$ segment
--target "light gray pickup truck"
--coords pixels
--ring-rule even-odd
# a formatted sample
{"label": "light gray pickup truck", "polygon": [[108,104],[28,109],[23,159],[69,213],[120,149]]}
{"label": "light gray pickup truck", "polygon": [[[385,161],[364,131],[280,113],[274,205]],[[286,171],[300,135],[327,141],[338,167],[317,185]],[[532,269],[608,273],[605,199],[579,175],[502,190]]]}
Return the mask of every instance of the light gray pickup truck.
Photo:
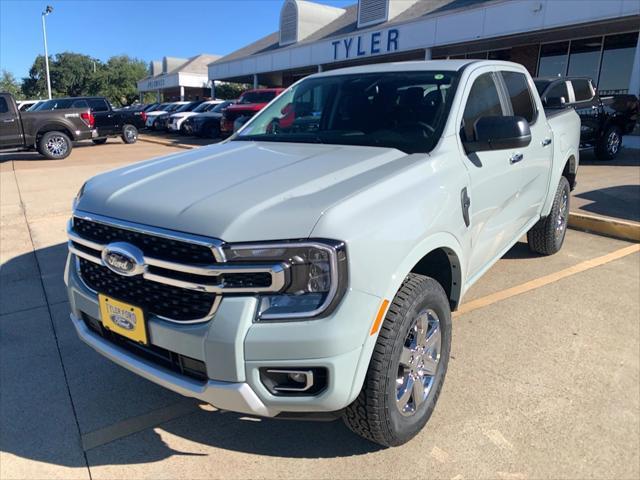
{"label": "light gray pickup truck", "polygon": [[290,87],[226,142],[125,167],[90,179],[79,191],[68,227],[70,253],[65,274],[71,308],[71,319],[81,339],[107,358],[154,382],[222,409],[266,417],[341,417],[354,432],[385,446],[401,445],[420,432],[432,413],[443,384],[450,353],[452,314],[471,285],[526,233],[531,251],[548,256],[561,249],[567,225],[570,191],[576,182],[580,120],[571,108],[546,115],[531,78],[522,66],[507,62],[470,60],[397,63],[356,67],[312,75]]}

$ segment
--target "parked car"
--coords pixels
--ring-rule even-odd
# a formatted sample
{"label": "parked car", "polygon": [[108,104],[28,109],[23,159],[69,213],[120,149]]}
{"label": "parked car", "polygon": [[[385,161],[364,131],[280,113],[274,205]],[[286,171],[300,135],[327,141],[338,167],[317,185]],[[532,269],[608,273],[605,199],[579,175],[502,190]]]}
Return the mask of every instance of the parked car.
{"label": "parked car", "polygon": [[18,108],[19,111],[26,111],[35,105],[43,101],[41,100],[19,100],[21,101],[16,101]]}
{"label": "parked car", "polygon": [[[341,417],[353,431],[384,446],[402,445],[418,433],[430,417],[443,385],[451,349],[452,312],[472,285],[526,233],[530,250],[547,256],[562,248],[578,165],[580,121],[573,108],[547,114],[525,67],[500,61],[446,60],[367,65],[314,74],[296,83],[227,141],[104,173],[84,184],[77,196],[68,229],[70,254],[65,275],[73,325],[82,340],[109,359],[160,385],[226,410],[268,417]],[[494,375],[479,369],[476,375]]]}
{"label": "parked car", "polygon": [[94,126],[94,118],[88,108],[79,108],[62,111],[42,111],[36,112],[20,111],[12,95],[8,93],[0,93],[0,150],[11,149],[34,149],[47,158],[52,159],[64,159],[71,153],[74,141],[90,140],[97,135]]}
{"label": "parked car", "polygon": [[631,133],[638,120],[638,98],[634,95],[615,95],[600,97],[590,78],[582,77],[551,77],[549,78],[535,78],[535,84],[545,106],[555,108],[573,107],[581,118],[581,148],[594,148],[597,159],[604,160],[611,160],[617,156],[621,149],[623,135]]}
{"label": "parked car", "polygon": [[234,126],[239,119],[240,124],[244,124],[249,119],[262,109],[277,96],[285,90],[281,88],[266,88],[250,90],[242,94],[236,103],[226,109],[220,123],[220,132],[222,136],[227,136],[235,132]]}
{"label": "parked car", "polygon": [[105,97],[69,97],[45,101],[42,105],[38,107],[38,111],[53,110],[62,110],[72,108],[89,108],[95,119],[95,126],[97,130],[97,138],[92,139],[95,144],[103,144],[107,141],[108,137],[121,137],[124,143],[131,144],[137,142],[138,130],[144,127],[146,116],[145,112],[121,110],[115,110],[110,103]]}
{"label": "parked car", "polygon": [[155,129],[155,122],[159,116],[168,113],[172,113],[178,110],[182,106],[188,104],[189,102],[182,101],[180,102],[172,102],[163,104],[158,107],[158,109],[147,113],[147,119],[145,124],[146,128],[153,130]]}
{"label": "parked car", "polygon": [[185,134],[181,127],[186,119],[200,113],[206,113],[225,101],[221,100],[209,100],[201,103],[191,110],[179,111],[170,115],[167,126],[167,130],[171,132],[179,132]]}
{"label": "parked car", "polygon": [[197,101],[192,101],[182,105],[178,108],[172,112],[168,112],[157,116],[155,120],[153,125],[154,129],[167,131],[169,126],[170,117],[175,114],[187,112],[190,112],[196,108],[204,102],[204,100],[199,100]]}
{"label": "parked car", "polygon": [[216,138],[220,137],[220,120],[225,109],[236,102],[236,100],[228,100],[217,105],[212,109],[210,111],[192,116],[186,119],[182,125],[182,130],[185,135],[193,135],[208,138]]}

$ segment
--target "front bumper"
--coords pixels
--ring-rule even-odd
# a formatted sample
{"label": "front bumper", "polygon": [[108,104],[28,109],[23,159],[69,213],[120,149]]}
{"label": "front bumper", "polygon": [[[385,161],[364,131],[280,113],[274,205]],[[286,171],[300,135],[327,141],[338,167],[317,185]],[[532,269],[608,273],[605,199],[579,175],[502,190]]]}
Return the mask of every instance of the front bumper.
{"label": "front bumper", "polygon": [[[208,380],[203,382],[176,373],[120,347],[90,330],[82,319],[83,314],[100,319],[97,296],[84,285],[76,270],[74,257],[70,254],[65,274],[71,310],[71,319],[80,338],[91,347],[116,363],[164,387],[186,396],[199,399],[221,409],[262,416],[272,417],[284,412],[333,412],[348,406],[359,393],[364,372],[368,366],[368,359],[363,356],[363,346],[379,303],[379,298],[357,291],[347,292],[335,312],[325,319],[285,323],[254,322],[259,301],[253,296],[223,298],[213,319],[205,323],[189,325],[171,323],[152,316],[146,320],[150,342],[157,347],[204,362]],[[260,369],[265,368],[325,368],[328,374],[326,389],[316,395],[302,396],[275,396],[261,382]]]}

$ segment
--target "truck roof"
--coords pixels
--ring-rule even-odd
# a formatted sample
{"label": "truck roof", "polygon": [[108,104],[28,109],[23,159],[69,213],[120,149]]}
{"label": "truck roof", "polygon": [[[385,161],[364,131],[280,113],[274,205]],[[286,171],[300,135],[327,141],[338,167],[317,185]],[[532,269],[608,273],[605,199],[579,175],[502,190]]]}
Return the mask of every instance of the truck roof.
{"label": "truck roof", "polygon": [[498,66],[500,65],[523,68],[522,65],[511,62],[492,60],[463,59],[461,60],[439,60],[417,61],[398,62],[374,64],[343,68],[315,74],[312,77],[320,77],[347,74],[377,73],[384,72],[415,71],[430,71],[434,70],[447,71],[458,71],[470,64],[484,64],[492,66]]}

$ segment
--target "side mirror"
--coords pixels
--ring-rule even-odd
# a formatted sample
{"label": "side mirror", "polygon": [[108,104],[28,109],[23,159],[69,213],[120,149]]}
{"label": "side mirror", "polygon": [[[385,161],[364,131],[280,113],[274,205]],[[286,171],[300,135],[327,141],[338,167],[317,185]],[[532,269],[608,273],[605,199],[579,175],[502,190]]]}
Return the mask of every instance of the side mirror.
{"label": "side mirror", "polygon": [[565,97],[561,96],[562,97],[552,97],[546,98],[545,102],[544,100],[544,105],[549,108],[562,108],[566,105],[566,101]]}
{"label": "side mirror", "polygon": [[470,153],[484,151],[514,149],[526,147],[531,143],[531,135],[529,123],[523,117],[515,116],[486,116],[478,119],[475,124],[474,129],[474,133],[475,139],[464,143],[465,152]]}

